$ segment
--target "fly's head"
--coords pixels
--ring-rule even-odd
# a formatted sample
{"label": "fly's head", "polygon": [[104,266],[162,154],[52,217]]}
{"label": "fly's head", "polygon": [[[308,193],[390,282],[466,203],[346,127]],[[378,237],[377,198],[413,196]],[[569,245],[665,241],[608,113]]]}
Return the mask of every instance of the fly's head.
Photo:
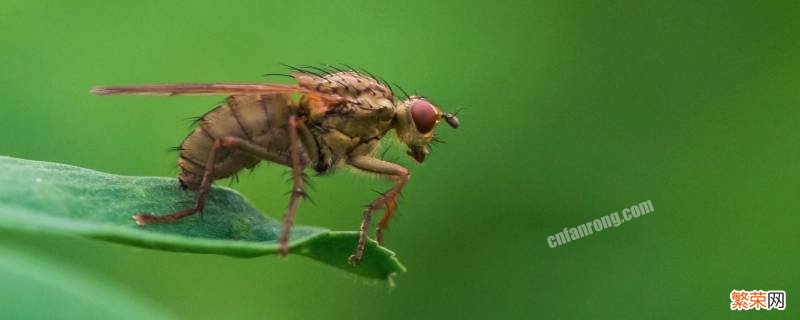
{"label": "fly's head", "polygon": [[453,114],[441,111],[425,98],[417,96],[412,96],[398,104],[395,119],[395,130],[400,141],[409,147],[407,154],[420,163],[424,162],[425,156],[431,152],[427,145],[435,140],[434,129],[439,122],[443,120],[453,128],[457,128],[460,124],[458,118]]}

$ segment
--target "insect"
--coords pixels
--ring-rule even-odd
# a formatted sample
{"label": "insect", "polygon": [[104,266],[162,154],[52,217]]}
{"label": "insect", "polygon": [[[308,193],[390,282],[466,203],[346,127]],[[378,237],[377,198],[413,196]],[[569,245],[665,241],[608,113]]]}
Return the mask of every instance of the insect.
{"label": "insect", "polygon": [[411,177],[409,170],[401,165],[383,160],[375,155],[379,142],[389,131],[394,130],[399,141],[408,147],[407,154],[419,163],[423,162],[430,151],[428,144],[434,141],[434,128],[442,119],[453,128],[460,126],[456,114],[442,112],[423,96],[408,96],[399,101],[388,83],[364,71],[325,65],[321,67],[290,67],[295,84],[257,83],[228,83],[109,86],[92,88],[92,93],[99,95],[226,95],[225,102],[201,117],[195,130],[184,139],[179,148],[178,179],[181,187],[196,192],[196,200],[193,206],[170,214],[158,215],[143,213],[134,214],[133,218],[138,225],[172,222],[202,212],[213,181],[234,175],[244,168],[253,168],[262,160],[291,167],[292,185],[288,207],[283,218],[283,228],[279,240],[279,254],[284,257],[288,252],[288,240],[299,202],[308,196],[305,190],[305,169],[311,167],[319,174],[329,173],[338,167],[348,166],[393,180],[393,186],[381,194],[364,209],[357,246],[349,259],[350,264],[358,264],[362,259],[372,216],[376,210],[385,209],[376,231],[377,242],[382,245],[385,231],[396,210],[398,195]]}

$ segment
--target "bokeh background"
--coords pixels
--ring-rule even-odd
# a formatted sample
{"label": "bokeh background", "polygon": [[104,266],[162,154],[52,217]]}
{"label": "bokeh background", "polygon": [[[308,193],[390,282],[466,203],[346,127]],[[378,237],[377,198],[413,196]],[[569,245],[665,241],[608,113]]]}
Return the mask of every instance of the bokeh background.
{"label": "bokeh background", "polygon": [[[301,257],[245,259],[154,251],[78,238],[0,231],[2,265],[43,265],[62,272],[48,280],[89,301],[129,315],[148,309],[177,318],[228,319],[613,318],[797,318],[800,305],[799,213],[800,113],[800,3],[793,1],[516,1],[503,2],[423,1],[380,2],[374,1],[141,1],[137,2],[1,0],[0,9],[0,155],[66,163],[123,175],[173,176],[176,155],[164,150],[179,143],[189,130],[187,118],[200,115],[220,101],[221,97],[99,97],[88,94],[91,85],[171,82],[286,81],[259,75],[287,71],[280,64],[346,63],[359,66],[427,96],[448,111],[463,107],[461,129],[439,128],[445,141],[423,165],[409,164],[414,174],[386,241],[409,270],[396,278],[396,288],[369,282]],[[360,221],[360,207],[388,183],[343,173],[316,179],[315,204],[302,204],[298,223],[355,231]],[[551,250],[546,236],[649,199],[656,212],[612,229]],[[286,204],[283,168],[262,168],[233,185],[265,212],[279,218]],[[56,292],[7,278],[0,285],[19,309],[66,311],[82,303],[65,303]],[[729,311],[731,289],[784,289],[788,295],[787,311]],[[81,287],[91,281],[127,297],[139,310],[104,302],[111,297]],[[27,288],[30,297],[12,293],[15,284]]]}

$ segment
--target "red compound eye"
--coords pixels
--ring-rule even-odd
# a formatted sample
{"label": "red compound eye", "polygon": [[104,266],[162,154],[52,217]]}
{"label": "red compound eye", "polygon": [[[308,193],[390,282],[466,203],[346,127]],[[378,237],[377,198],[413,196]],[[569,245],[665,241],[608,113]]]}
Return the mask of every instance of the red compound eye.
{"label": "red compound eye", "polygon": [[438,117],[438,113],[434,107],[428,102],[424,100],[417,100],[412,103],[411,108],[411,116],[417,129],[421,133],[427,133],[431,131],[436,123]]}

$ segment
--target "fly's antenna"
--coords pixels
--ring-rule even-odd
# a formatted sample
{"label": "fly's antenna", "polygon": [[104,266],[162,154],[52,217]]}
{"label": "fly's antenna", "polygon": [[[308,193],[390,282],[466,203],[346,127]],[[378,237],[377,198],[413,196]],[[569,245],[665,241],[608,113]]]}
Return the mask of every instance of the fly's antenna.
{"label": "fly's antenna", "polygon": [[450,126],[453,128],[457,128],[460,126],[460,122],[457,116],[460,112],[466,109],[467,108],[459,108],[453,113],[443,112],[442,116],[448,124]]}
{"label": "fly's antenna", "polygon": [[460,112],[467,109],[468,108],[460,107],[462,108],[458,108],[453,114],[453,115],[457,116]]}
{"label": "fly's antenna", "polygon": [[448,124],[449,125],[453,128],[457,128],[460,126],[460,122],[458,118],[454,115],[449,113],[443,113],[443,116]]}

